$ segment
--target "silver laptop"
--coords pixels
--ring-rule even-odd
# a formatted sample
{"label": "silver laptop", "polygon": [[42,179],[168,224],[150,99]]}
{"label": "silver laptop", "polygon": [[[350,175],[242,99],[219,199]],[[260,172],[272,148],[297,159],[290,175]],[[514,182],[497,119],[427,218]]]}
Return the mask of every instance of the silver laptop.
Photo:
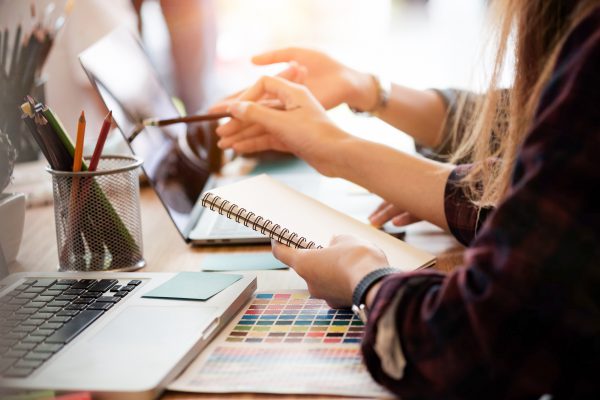
{"label": "silver laptop", "polygon": [[157,397],[168,383],[187,365],[253,294],[256,288],[255,276],[248,275],[205,302],[142,298],[144,294],[173,277],[171,273],[87,273],[20,273],[11,275],[0,282],[0,398],[19,390],[90,391],[99,398],[151,399]]}
{"label": "silver laptop", "polygon": [[[149,181],[185,240],[197,245],[209,245],[231,243],[268,243],[269,238],[224,217],[203,208],[198,200],[201,193],[240,178],[225,178],[211,172],[211,162],[209,152],[201,146],[195,146],[194,140],[188,137],[185,124],[140,129],[138,122],[150,117],[167,118],[180,115],[172,100],[158,76],[140,42],[125,29],[121,28],[109,34],[80,54],[80,63],[108,109],[112,110],[114,119],[133,153],[144,160],[143,169]],[[378,205],[379,199],[346,181],[324,177],[307,167],[303,168],[307,173],[284,172],[271,175],[298,190],[350,215],[366,222],[368,214]],[[210,129],[209,123],[193,125],[202,131]],[[287,160],[288,163],[302,163],[297,160]],[[289,171],[287,164],[282,170]]]}

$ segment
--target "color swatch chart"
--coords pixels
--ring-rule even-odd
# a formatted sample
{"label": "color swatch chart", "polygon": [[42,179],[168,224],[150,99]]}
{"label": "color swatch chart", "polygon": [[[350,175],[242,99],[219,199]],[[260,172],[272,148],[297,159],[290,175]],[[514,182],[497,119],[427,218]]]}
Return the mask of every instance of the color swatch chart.
{"label": "color swatch chart", "polygon": [[306,291],[281,293],[258,293],[247,308],[229,326],[169,388],[174,390],[211,393],[231,393],[238,392],[253,393],[314,394],[365,397],[390,397],[389,393],[373,381],[362,361],[360,344],[365,325],[350,311],[330,309],[324,301],[312,298]]}
{"label": "color swatch chart", "polygon": [[283,293],[277,294],[269,293],[257,294],[255,299],[242,316],[227,338],[226,342],[270,343],[360,343],[365,325],[349,310],[330,309],[324,301],[310,298],[308,294],[304,293]]}

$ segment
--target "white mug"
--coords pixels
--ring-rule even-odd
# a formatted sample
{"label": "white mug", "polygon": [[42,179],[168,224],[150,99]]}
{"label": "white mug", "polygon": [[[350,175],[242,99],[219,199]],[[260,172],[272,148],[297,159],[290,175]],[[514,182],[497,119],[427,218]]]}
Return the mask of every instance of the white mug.
{"label": "white mug", "polygon": [[0,242],[6,262],[10,263],[16,260],[23,234],[25,215],[25,195],[21,193],[6,193],[0,195]]}

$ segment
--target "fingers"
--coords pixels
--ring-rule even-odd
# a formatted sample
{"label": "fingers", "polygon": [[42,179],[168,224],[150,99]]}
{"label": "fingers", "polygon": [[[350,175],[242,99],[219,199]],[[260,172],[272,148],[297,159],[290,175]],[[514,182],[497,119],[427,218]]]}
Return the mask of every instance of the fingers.
{"label": "fingers", "polygon": [[420,219],[415,217],[411,214],[407,212],[405,212],[392,218],[392,223],[396,226],[403,226],[411,224],[420,221]]}
{"label": "fingers", "polygon": [[274,257],[292,268],[295,268],[296,260],[299,250],[285,245],[278,242],[274,240],[271,240],[272,250]]}
{"label": "fingers", "polygon": [[400,211],[397,207],[392,204],[387,203],[381,210],[376,210],[369,218],[370,223],[375,227],[379,227],[381,226],[394,217],[397,216]]}
{"label": "fingers", "polygon": [[292,61],[296,58],[298,54],[298,48],[289,47],[289,48],[280,49],[260,54],[252,57],[252,62],[257,65],[266,65],[275,63],[288,62]]}
{"label": "fingers", "polygon": [[287,108],[291,108],[298,105],[294,102],[299,100],[302,93],[304,93],[304,87],[295,83],[291,82],[279,77],[263,76],[252,86],[241,95],[239,96],[239,100],[243,101],[247,100],[252,101],[257,101],[266,94],[275,96],[279,100],[283,101]]}
{"label": "fingers", "polygon": [[[257,124],[253,124],[246,127],[242,127],[239,131],[226,135],[219,132],[217,132],[221,138],[217,144],[220,148],[225,149],[233,146],[233,144],[257,137],[266,133],[263,127]],[[233,120],[232,122],[238,122],[237,120]]]}
{"label": "fingers", "polygon": [[390,203],[386,201],[382,201],[378,206],[369,216],[369,218],[377,214],[383,210],[387,207],[388,207]]}
{"label": "fingers", "polygon": [[233,143],[230,147],[238,154],[247,154],[265,151],[269,150],[273,150],[285,152],[289,151],[280,141],[273,137],[269,135],[264,135],[256,138],[247,139],[242,141]]}

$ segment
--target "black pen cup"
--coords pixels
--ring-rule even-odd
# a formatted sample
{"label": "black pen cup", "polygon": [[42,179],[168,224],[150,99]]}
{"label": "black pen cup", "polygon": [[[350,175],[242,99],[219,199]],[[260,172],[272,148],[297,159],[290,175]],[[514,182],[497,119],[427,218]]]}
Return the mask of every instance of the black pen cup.
{"label": "black pen cup", "polygon": [[97,170],[93,172],[76,172],[57,171],[47,168],[48,172],[52,175],[55,219],[59,265],[59,271],[132,271],[145,266],[142,250],[142,237],[138,170],[142,163],[140,159],[128,156],[106,156],[101,158]]}

